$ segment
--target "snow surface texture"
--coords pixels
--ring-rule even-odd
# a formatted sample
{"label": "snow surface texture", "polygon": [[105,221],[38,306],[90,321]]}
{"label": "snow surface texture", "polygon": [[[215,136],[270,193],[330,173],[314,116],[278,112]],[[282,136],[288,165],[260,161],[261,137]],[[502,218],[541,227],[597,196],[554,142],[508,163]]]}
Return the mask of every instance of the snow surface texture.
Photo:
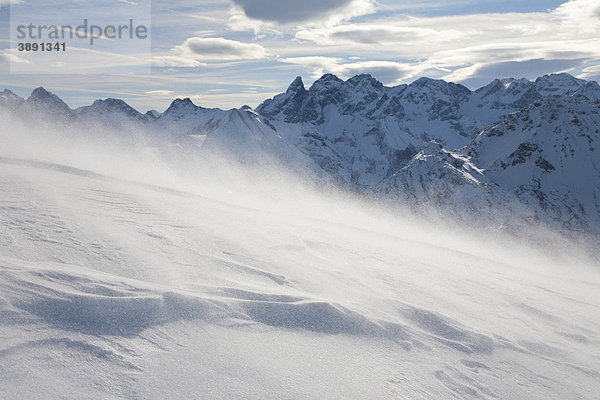
{"label": "snow surface texture", "polygon": [[[5,399],[111,398],[136,399],[197,398],[220,399],[429,399],[433,398],[502,399],[596,399],[600,390],[600,266],[595,256],[555,233],[535,230],[512,237],[495,230],[475,230],[460,222],[465,213],[506,210],[573,222],[570,229],[598,229],[597,210],[597,104],[575,92],[594,93],[594,86],[565,76],[541,78],[537,82],[502,80],[474,93],[452,84],[424,79],[406,87],[384,88],[365,75],[342,82],[328,75],[304,94],[301,114],[285,113],[266,101],[256,112],[246,107],[227,111],[198,108],[186,100],[176,100],[165,113],[140,114],[118,100],[98,101],[88,108],[72,110],[58,98],[39,88],[25,101],[7,91],[0,93],[3,126],[0,130],[0,398]],[[414,107],[442,95],[427,126],[441,126],[460,114],[464,132],[420,139],[389,130],[407,150],[372,189],[410,203],[410,198],[453,210],[459,222],[418,217],[397,204],[390,210],[336,189],[347,172],[348,183],[360,181],[352,167],[339,176],[322,163],[332,145],[342,161],[344,147],[373,160],[384,153],[370,152],[366,137],[355,131],[356,144],[319,135],[334,133],[332,122],[351,128],[350,114],[363,118],[362,110],[399,112],[388,94],[388,106],[357,108],[337,120],[338,106],[308,106],[310,95],[334,98],[328,90],[342,85],[350,93],[349,85],[377,103],[372,93],[402,91]],[[468,107],[489,104],[489,110],[511,110],[517,91],[527,99],[498,122],[467,138],[482,120],[466,119]],[[303,90],[302,80],[296,80],[285,95]],[[314,128],[308,141],[294,142],[308,130]],[[404,115],[421,115],[407,104]],[[14,115],[36,115],[24,123]],[[313,138],[325,153],[311,150]],[[498,101],[484,100],[505,92]],[[393,136],[376,134],[386,143]],[[375,177],[377,169],[362,171]]]}
{"label": "snow surface texture", "polygon": [[110,178],[68,166],[0,159],[0,317],[0,392],[4,398],[207,398],[216,399],[463,398],[593,399],[600,392],[599,270],[567,258],[546,257],[515,244],[508,249],[499,244],[439,230],[422,222],[384,217],[351,209],[310,217],[284,209],[248,208],[191,194]]}

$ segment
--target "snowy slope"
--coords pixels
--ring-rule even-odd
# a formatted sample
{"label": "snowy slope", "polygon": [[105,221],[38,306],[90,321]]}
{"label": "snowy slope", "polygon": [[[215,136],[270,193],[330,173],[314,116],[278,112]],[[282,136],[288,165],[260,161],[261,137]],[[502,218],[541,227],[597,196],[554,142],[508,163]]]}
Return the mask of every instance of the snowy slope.
{"label": "snowy slope", "polygon": [[565,232],[583,232],[600,233],[600,154],[598,148],[600,117],[600,105],[583,96],[548,96],[513,114],[508,115],[501,123],[485,129],[464,149],[454,152],[449,151],[438,144],[432,143],[415,156],[407,165],[375,187],[375,193],[413,205],[433,205],[455,217],[467,219],[473,216],[492,225],[504,224],[535,223],[539,222]]}
{"label": "snowy slope", "polygon": [[[483,129],[502,120],[507,115],[528,106],[543,97],[535,83],[525,79],[505,78],[507,79],[496,79],[489,84],[474,91],[466,102],[461,105],[461,111],[464,116],[463,123],[471,127],[470,133],[478,133]],[[566,93],[570,88],[556,88],[557,94]],[[548,82],[554,82],[554,77],[546,76]]]}
{"label": "snowy slope", "polygon": [[254,399],[362,399],[501,398],[505,399],[594,398],[600,390],[600,356],[599,315],[600,272],[570,257],[558,241],[545,255],[499,238],[432,225],[355,206],[351,200],[340,202],[325,194],[288,198],[290,207],[266,197],[261,206],[237,204],[201,195],[116,179],[90,171],[53,164],[2,158],[0,164],[0,388],[3,398],[163,399],[167,398]]}
{"label": "snowy slope", "polygon": [[561,73],[559,74],[546,75],[536,79],[534,83],[536,89],[542,96],[565,94],[563,93],[571,94],[575,93],[578,89],[586,84],[586,81],[574,77],[566,73]]}
{"label": "snowy slope", "polygon": [[597,82],[578,79],[566,73],[547,75],[535,79],[535,86],[537,91],[543,96],[567,94],[570,95],[583,95],[593,101],[600,100],[600,87]]}
{"label": "snowy slope", "polygon": [[497,184],[510,189],[527,205],[543,218],[558,221],[564,229],[575,229],[600,232],[600,151],[600,104],[591,102],[587,97],[577,96],[550,96],[508,117],[500,124],[483,131],[469,147],[468,152],[473,158],[473,162],[485,171],[486,177]]}
{"label": "snowy slope", "polygon": [[264,121],[257,113],[247,106],[237,109],[225,110],[204,108],[193,104],[190,98],[174,100],[168,109],[152,121],[148,129],[151,135],[171,142],[175,147],[163,149],[175,158],[184,154],[190,158],[208,159],[222,156],[241,163],[257,165],[270,164],[284,165],[291,170],[300,173],[309,173],[319,177],[322,171],[316,164],[296,148],[283,139],[274,127]]}
{"label": "snowy slope", "polygon": [[494,185],[489,184],[487,179],[482,170],[475,166],[468,156],[446,150],[441,144],[432,141],[416,155],[411,160],[407,165],[374,188],[375,194],[379,197],[398,199],[404,204],[416,206],[426,205],[436,207],[455,218],[464,219],[470,215],[489,218],[489,214],[492,209],[498,209],[505,205],[505,199],[496,194]]}

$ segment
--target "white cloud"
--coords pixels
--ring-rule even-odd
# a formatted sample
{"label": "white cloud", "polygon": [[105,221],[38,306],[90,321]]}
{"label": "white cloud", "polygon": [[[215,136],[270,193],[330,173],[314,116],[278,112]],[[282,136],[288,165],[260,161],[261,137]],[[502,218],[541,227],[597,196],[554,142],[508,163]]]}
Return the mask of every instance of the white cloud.
{"label": "white cloud", "polygon": [[[600,80],[600,64],[596,65],[594,65],[584,68],[582,72],[578,77],[578,78],[583,79],[589,79]],[[596,62],[600,62],[600,60],[596,60]]]}
{"label": "white cloud", "polygon": [[0,52],[0,60],[5,63],[13,63],[28,64],[32,63],[28,60],[20,57],[15,54],[14,54],[7,50]]}
{"label": "white cloud", "polygon": [[192,58],[185,57],[173,55],[165,55],[163,56],[157,56],[153,57],[152,62],[153,66],[164,67],[200,67],[207,66],[207,63],[202,63]]}
{"label": "white cloud", "polygon": [[426,40],[438,43],[449,42],[461,39],[466,34],[456,29],[438,30],[430,28],[384,25],[376,24],[349,24],[330,27],[314,29],[304,29],[297,32],[295,36],[297,40],[308,40],[323,45],[336,45],[342,43],[365,45],[403,43],[411,41],[422,41]]}
{"label": "white cloud", "polygon": [[581,65],[583,61],[575,59],[554,59],[550,60],[540,59],[530,59],[522,61],[505,61],[494,63],[478,63],[463,69],[459,69],[443,78],[449,81],[459,81],[469,87],[477,88],[487,84],[495,78],[502,78],[509,77],[533,79],[545,74],[554,73],[566,72]]}
{"label": "white cloud", "polygon": [[571,0],[559,6],[552,14],[560,23],[563,30],[572,32],[572,34],[595,34],[600,33],[600,3],[596,0]]}
{"label": "white cloud", "polygon": [[[295,37],[300,45],[314,44],[336,54],[350,54],[372,60],[382,54],[401,62],[397,68],[397,76],[408,78],[434,71],[437,76],[456,81],[472,80],[493,71],[500,73],[503,67],[517,74],[521,71],[526,75],[527,70],[536,66],[540,68],[540,73],[553,66],[559,70],[570,70],[582,65],[587,61],[600,59],[600,3],[596,0],[571,0],[548,12],[479,14],[432,17],[409,17],[385,14],[378,18],[370,18],[369,23],[349,23],[333,26],[309,27],[298,30]],[[331,71],[341,66],[326,66]],[[342,72],[358,70],[347,68]],[[374,67],[363,63],[364,68]]]}
{"label": "white cloud", "polygon": [[277,61],[285,63],[300,65],[309,68],[313,70],[313,77],[319,77],[326,72],[333,72],[342,61],[343,63],[343,59],[337,58],[328,57],[320,56],[308,56],[304,57],[296,57],[282,58]]}
{"label": "white cloud", "polygon": [[379,61],[373,60],[369,61],[347,62],[340,58],[336,58],[317,56],[311,57],[292,57],[279,59],[280,62],[295,64],[304,66],[313,70],[313,77],[317,78],[326,73],[332,73],[343,78],[347,78],[362,73],[369,73],[379,79],[385,84],[396,84],[403,78],[410,76],[413,71],[413,67],[407,64],[403,63],[388,61]]}
{"label": "white cloud", "polygon": [[392,85],[399,83],[403,79],[413,75],[413,67],[407,64],[403,63],[388,61],[375,61],[354,62],[342,64],[337,66],[337,73],[346,78],[362,73],[368,73],[376,77],[385,84]]}
{"label": "white cloud", "polygon": [[215,38],[193,37],[187,39],[180,45],[174,47],[169,54],[154,57],[154,64],[160,66],[185,67],[195,67],[207,65],[205,61],[226,60],[244,60],[261,59],[267,57],[267,53],[264,47],[258,44],[241,42],[222,38]]}
{"label": "white cloud", "polygon": [[[546,42],[516,43],[496,43],[451,50],[437,53],[421,64],[430,67],[441,67],[450,68],[454,71],[443,79],[461,81],[473,78],[483,71],[490,70],[492,65],[502,64],[515,66],[520,64],[506,64],[507,63],[521,63],[520,66],[527,66],[526,61],[544,60],[546,65],[550,65],[552,60],[563,66],[559,70],[569,70],[581,64],[587,59],[596,59],[600,57],[600,39],[581,41],[577,40]],[[498,67],[498,72],[502,71]]]}
{"label": "white cloud", "polygon": [[157,96],[172,96],[174,93],[174,91],[168,90],[151,90],[144,93],[147,94]]}

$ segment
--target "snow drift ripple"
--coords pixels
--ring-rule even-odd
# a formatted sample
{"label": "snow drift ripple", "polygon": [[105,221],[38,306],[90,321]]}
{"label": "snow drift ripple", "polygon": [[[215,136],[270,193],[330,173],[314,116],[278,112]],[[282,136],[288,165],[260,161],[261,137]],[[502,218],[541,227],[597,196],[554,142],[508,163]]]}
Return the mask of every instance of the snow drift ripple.
{"label": "snow drift ripple", "polygon": [[[96,335],[134,336],[148,328],[183,320],[198,320],[228,325],[231,320],[260,324],[293,330],[302,330],[333,335],[343,335],[377,337],[393,340],[406,350],[410,350],[413,346],[423,346],[422,341],[432,339],[446,346],[464,353],[491,353],[494,348],[494,341],[485,335],[468,330],[456,322],[426,310],[404,305],[404,310],[400,313],[407,323],[371,319],[360,313],[338,304],[304,297],[272,295],[235,289],[207,287],[203,293],[188,293],[152,287],[145,283],[108,275],[83,275],[84,268],[74,266],[70,267],[60,266],[62,271],[37,269],[15,271],[0,267],[0,286],[8,296],[7,302],[22,311],[35,315],[47,323],[63,329]],[[422,329],[416,331],[414,324]]]}

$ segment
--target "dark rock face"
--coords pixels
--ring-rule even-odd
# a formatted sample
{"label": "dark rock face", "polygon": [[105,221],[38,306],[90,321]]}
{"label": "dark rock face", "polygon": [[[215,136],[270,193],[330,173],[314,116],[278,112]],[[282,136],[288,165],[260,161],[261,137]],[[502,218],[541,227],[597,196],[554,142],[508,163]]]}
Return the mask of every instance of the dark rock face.
{"label": "dark rock face", "polygon": [[515,151],[508,156],[511,161],[510,165],[515,166],[519,164],[522,164],[529,160],[534,153],[540,150],[539,146],[533,143],[521,143]]}

